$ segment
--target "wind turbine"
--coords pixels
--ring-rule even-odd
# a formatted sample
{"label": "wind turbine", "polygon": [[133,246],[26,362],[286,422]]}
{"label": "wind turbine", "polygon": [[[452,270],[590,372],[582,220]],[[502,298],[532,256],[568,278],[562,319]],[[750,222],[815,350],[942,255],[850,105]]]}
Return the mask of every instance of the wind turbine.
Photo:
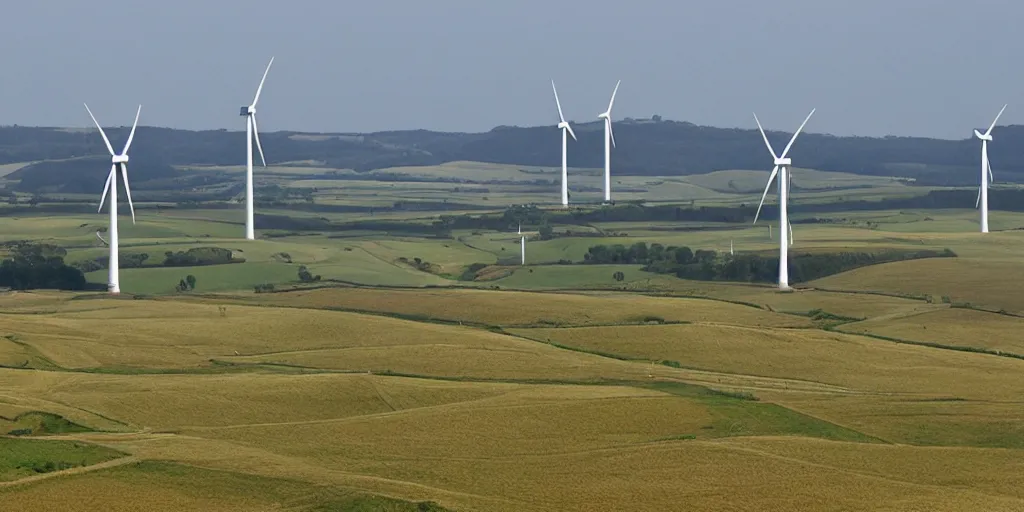
{"label": "wind turbine", "polygon": [[570,125],[566,122],[561,108],[554,81],[552,80],[552,86],[556,102],[560,121],[557,126],[562,132],[562,150],[561,154],[562,158],[561,185],[561,202],[564,207],[568,206],[567,169],[567,132],[575,141],[577,139]]}
{"label": "wind turbine", "polygon": [[815,111],[813,108],[789,141],[781,155],[777,155],[771,145],[756,115],[754,117],[766,146],[774,159],[774,166],[761,199],[754,221],[756,222],[768,191],[774,179],[779,175],[780,217],[780,242],[779,275],[778,281],[780,289],[789,289],[788,270],[788,249],[791,244],[792,227],[788,219],[789,168],[792,164],[792,160],[787,155],[796,139]]}
{"label": "wind turbine", "polygon": [[988,190],[990,181],[994,181],[988,154],[988,143],[993,140],[991,133],[999,118],[1001,116],[1007,105],[1004,106],[997,115],[988,129],[984,134],[975,129],[974,132],[975,136],[982,141],[981,160],[981,179],[978,198],[976,202],[977,209],[980,203],[981,218],[981,233],[989,233],[988,220]]}
{"label": "wind turbine", "polygon": [[252,104],[240,108],[240,116],[246,117],[247,145],[246,204],[246,239],[250,240],[254,239],[253,173],[252,141],[254,137],[264,168],[266,164],[259,137],[255,115],[257,103],[267,75],[274,59],[272,57],[261,80]]}
{"label": "wind turbine", "polygon": [[87,111],[100,132],[104,142],[112,158],[112,165],[102,194],[98,211],[101,211],[109,189],[110,194],[109,217],[109,241],[104,240],[97,231],[97,236],[109,246],[108,283],[108,292],[115,294],[120,293],[119,282],[119,242],[117,218],[117,171],[119,167],[134,224],[135,220],[134,210],[127,175],[128,150],[132,142],[141,110],[141,104],[138,109],[135,120],[124,148],[120,154],[115,153],[104,131],[86,104]]}
{"label": "wind turbine", "polygon": [[621,81],[619,79],[614,89],[607,110],[597,117],[604,120],[604,159],[605,163],[604,180],[604,201],[607,203],[611,201],[610,180],[610,167],[611,147],[615,145],[615,142],[612,129],[611,113],[615,97]]}
{"label": "wind turbine", "polygon": [[521,265],[525,265],[525,246],[526,236],[522,234],[521,239]]}

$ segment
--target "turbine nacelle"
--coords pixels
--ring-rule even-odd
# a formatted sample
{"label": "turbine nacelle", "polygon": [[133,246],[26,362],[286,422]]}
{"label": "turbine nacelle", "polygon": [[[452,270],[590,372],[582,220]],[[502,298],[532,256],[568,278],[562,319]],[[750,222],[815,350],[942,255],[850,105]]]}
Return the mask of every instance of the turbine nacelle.
{"label": "turbine nacelle", "polygon": [[774,165],[778,167],[790,167],[792,163],[792,159],[787,157],[788,158],[775,158]]}
{"label": "turbine nacelle", "polygon": [[984,141],[992,141],[993,137],[989,134],[984,134],[978,131],[979,130],[974,130],[974,133],[977,138]]}
{"label": "turbine nacelle", "polygon": [[558,130],[559,129],[562,129],[567,130],[570,128],[568,123],[563,121],[557,125]]}
{"label": "turbine nacelle", "polygon": [[606,111],[598,115],[598,118],[601,119],[610,119],[610,113]]}
{"label": "turbine nacelle", "polygon": [[116,155],[112,156],[112,163],[115,164],[123,164],[128,162],[130,157],[126,154],[122,154],[120,155]]}

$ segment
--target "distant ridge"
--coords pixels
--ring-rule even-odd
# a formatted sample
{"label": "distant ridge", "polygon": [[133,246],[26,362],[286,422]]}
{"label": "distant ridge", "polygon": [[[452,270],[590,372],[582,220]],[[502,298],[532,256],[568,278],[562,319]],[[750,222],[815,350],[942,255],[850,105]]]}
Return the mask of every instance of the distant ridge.
{"label": "distant ridge", "polygon": [[[325,167],[361,171],[400,166],[433,165],[453,161],[472,161],[552,168],[560,162],[560,139],[553,125],[530,127],[499,126],[482,133],[437,132],[426,130],[406,130],[368,133],[307,133],[287,131],[261,133],[270,163],[316,160]],[[839,136],[814,133],[812,122],[792,153],[795,167],[871,175],[909,177],[924,185],[971,185],[977,183],[979,143],[969,138],[970,129],[965,129],[965,139],[957,140],[889,136],[883,137]],[[726,169],[763,169],[766,153],[756,129],[718,128],[677,121],[625,119],[616,124],[617,147],[613,152],[613,175],[691,175]],[[133,149],[133,159],[168,166],[244,164],[244,132],[223,130],[194,131],[140,126]],[[0,164],[43,161],[103,155],[103,144],[96,130],[41,127],[0,126]],[[998,126],[994,133],[1000,143],[990,149],[996,182],[1024,182],[1024,125]],[[601,122],[573,124],[580,141],[568,143],[569,166],[595,168],[603,166],[603,139]],[[127,127],[109,129],[112,142],[126,139]],[[788,132],[768,132],[773,144],[785,144]]]}

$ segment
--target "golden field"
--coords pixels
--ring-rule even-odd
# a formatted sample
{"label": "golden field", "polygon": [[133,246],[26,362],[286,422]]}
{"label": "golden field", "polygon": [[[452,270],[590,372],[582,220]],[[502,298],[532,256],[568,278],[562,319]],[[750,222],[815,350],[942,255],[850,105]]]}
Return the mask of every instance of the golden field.
{"label": "golden field", "polygon": [[[1024,508],[1022,484],[1024,360],[904,344],[856,335],[858,331],[901,338],[925,323],[931,342],[963,340],[979,322],[989,343],[1012,347],[1015,318],[899,298],[820,291],[781,293],[758,286],[713,285],[705,293],[762,307],[706,299],[644,296],[619,292],[541,293],[476,290],[384,290],[342,288],[255,295],[234,294],[135,300],[57,293],[0,294],[0,429],[11,430],[26,413],[49,412],[92,431],[28,436],[19,443],[70,441],[122,454],[110,460],[0,484],[0,503],[26,509],[139,510],[414,510],[509,511],[722,509],[758,511],[821,510],[1016,510]],[[815,309],[866,320],[841,325],[847,332],[824,331],[802,313]]]}
{"label": "golden field", "polygon": [[826,384],[857,392],[933,395],[943,393],[963,398],[1016,399],[1024,395],[1024,361],[987,355],[900,344],[842,333],[807,329],[756,329],[733,326],[694,324],[690,325],[589,327],[566,329],[520,329],[512,332],[535,339],[547,340],[571,347],[641,359],[675,361],[689,368],[738,374],[793,379]]}
{"label": "golden field", "polygon": [[770,327],[796,327],[809,325],[808,320],[788,315],[779,315],[747,306],[699,299],[656,297],[611,292],[584,294],[475,290],[386,290],[362,288],[329,288],[276,294],[272,297],[254,297],[249,300],[272,305],[311,308],[342,309],[411,316],[454,322],[474,323],[507,327],[543,325],[564,326],[641,323],[649,319],[671,322],[717,322]]}
{"label": "golden field", "polygon": [[1024,273],[1020,273],[1020,261],[997,259],[968,258],[958,257],[899,262],[862,268],[814,281],[809,285],[821,288],[879,292],[912,295],[931,295],[937,302],[944,296],[957,303],[968,303],[996,310],[1004,309],[1011,312],[1024,313]]}
{"label": "golden field", "polygon": [[1020,355],[1024,355],[1024,318],[960,308],[942,308],[913,315],[902,315],[872,319],[841,326],[844,332],[867,333],[894,338],[922,342],[982,349]]}

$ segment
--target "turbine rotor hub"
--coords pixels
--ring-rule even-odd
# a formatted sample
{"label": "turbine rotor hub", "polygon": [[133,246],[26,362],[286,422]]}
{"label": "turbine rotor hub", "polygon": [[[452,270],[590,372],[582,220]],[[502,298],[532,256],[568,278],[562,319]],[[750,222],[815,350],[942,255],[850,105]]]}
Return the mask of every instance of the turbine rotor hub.
{"label": "turbine rotor hub", "polygon": [[774,162],[774,165],[781,167],[785,166],[786,167],[790,167],[792,162],[791,158],[776,158]]}
{"label": "turbine rotor hub", "polygon": [[120,155],[114,155],[112,158],[112,163],[117,164],[122,163],[126,163],[130,160],[127,154],[122,154]]}
{"label": "turbine rotor hub", "polygon": [[569,125],[568,123],[563,121],[564,122],[561,122],[556,126],[560,129],[568,129]]}

